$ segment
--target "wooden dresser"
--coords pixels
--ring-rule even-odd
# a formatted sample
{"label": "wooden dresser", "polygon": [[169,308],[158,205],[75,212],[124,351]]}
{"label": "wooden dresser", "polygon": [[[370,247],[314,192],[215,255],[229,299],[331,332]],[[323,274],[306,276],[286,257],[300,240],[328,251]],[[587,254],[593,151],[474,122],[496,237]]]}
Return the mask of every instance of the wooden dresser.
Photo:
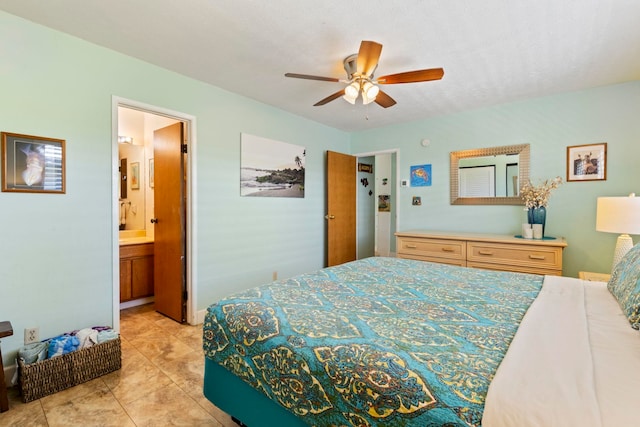
{"label": "wooden dresser", "polygon": [[517,238],[510,235],[447,232],[420,230],[413,230],[394,233],[397,237],[397,257],[403,258],[494,270],[498,270],[551,275],[562,275],[562,253],[567,244],[564,238],[557,238],[553,240],[538,240]]}

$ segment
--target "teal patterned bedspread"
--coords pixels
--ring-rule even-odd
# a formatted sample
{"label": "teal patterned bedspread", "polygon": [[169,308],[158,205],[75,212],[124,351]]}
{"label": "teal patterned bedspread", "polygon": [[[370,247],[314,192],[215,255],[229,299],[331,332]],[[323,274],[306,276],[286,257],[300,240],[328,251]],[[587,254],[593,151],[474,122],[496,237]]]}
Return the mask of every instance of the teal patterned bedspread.
{"label": "teal patterned bedspread", "polygon": [[204,350],[206,356],[221,364],[248,383],[313,426],[480,426],[488,387],[525,313],[542,286],[543,276],[465,268],[404,259],[375,257],[349,263],[261,286],[228,297],[209,307],[204,324]]}

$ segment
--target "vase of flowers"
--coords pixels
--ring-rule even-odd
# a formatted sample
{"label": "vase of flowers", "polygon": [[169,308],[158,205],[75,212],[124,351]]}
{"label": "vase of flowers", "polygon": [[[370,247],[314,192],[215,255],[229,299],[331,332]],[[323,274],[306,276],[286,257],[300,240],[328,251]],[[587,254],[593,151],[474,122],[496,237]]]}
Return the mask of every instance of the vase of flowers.
{"label": "vase of flowers", "polygon": [[520,191],[521,197],[527,209],[528,223],[531,224],[542,224],[542,233],[543,237],[546,223],[546,210],[552,190],[558,187],[562,182],[562,178],[559,176],[553,179],[549,179],[536,186],[531,183],[531,181],[527,181],[522,187]]}

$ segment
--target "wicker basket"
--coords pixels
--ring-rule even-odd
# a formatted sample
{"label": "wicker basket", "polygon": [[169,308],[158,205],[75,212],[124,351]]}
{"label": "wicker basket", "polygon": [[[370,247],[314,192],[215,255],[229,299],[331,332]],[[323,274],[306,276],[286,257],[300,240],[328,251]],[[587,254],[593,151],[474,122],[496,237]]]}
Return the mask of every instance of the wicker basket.
{"label": "wicker basket", "polygon": [[31,364],[25,364],[19,360],[19,383],[23,402],[29,402],[85,382],[114,371],[121,368],[121,346],[120,337],[88,348]]}

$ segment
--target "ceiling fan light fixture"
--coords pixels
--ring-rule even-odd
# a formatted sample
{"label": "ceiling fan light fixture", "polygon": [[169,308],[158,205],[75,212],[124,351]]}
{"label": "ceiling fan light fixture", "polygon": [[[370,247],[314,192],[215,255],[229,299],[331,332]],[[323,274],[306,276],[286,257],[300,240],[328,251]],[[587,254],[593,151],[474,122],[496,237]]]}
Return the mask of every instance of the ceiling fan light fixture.
{"label": "ceiling fan light fixture", "polygon": [[365,96],[372,101],[375,100],[375,99],[379,92],[379,87],[375,85],[371,82],[367,81],[363,84],[362,88],[363,96]]}
{"label": "ceiling fan light fixture", "polygon": [[355,102],[359,94],[360,88],[358,82],[354,82],[350,84],[345,88],[345,94],[343,97],[345,100],[351,104],[355,104]]}
{"label": "ceiling fan light fixture", "polygon": [[358,82],[354,82],[350,84],[345,88],[345,97],[347,97],[354,100],[357,99],[360,89]]}
{"label": "ceiling fan light fixture", "polygon": [[343,96],[343,100],[344,99],[351,104],[355,104],[355,102],[356,98],[352,98],[346,95],[346,94]]}

